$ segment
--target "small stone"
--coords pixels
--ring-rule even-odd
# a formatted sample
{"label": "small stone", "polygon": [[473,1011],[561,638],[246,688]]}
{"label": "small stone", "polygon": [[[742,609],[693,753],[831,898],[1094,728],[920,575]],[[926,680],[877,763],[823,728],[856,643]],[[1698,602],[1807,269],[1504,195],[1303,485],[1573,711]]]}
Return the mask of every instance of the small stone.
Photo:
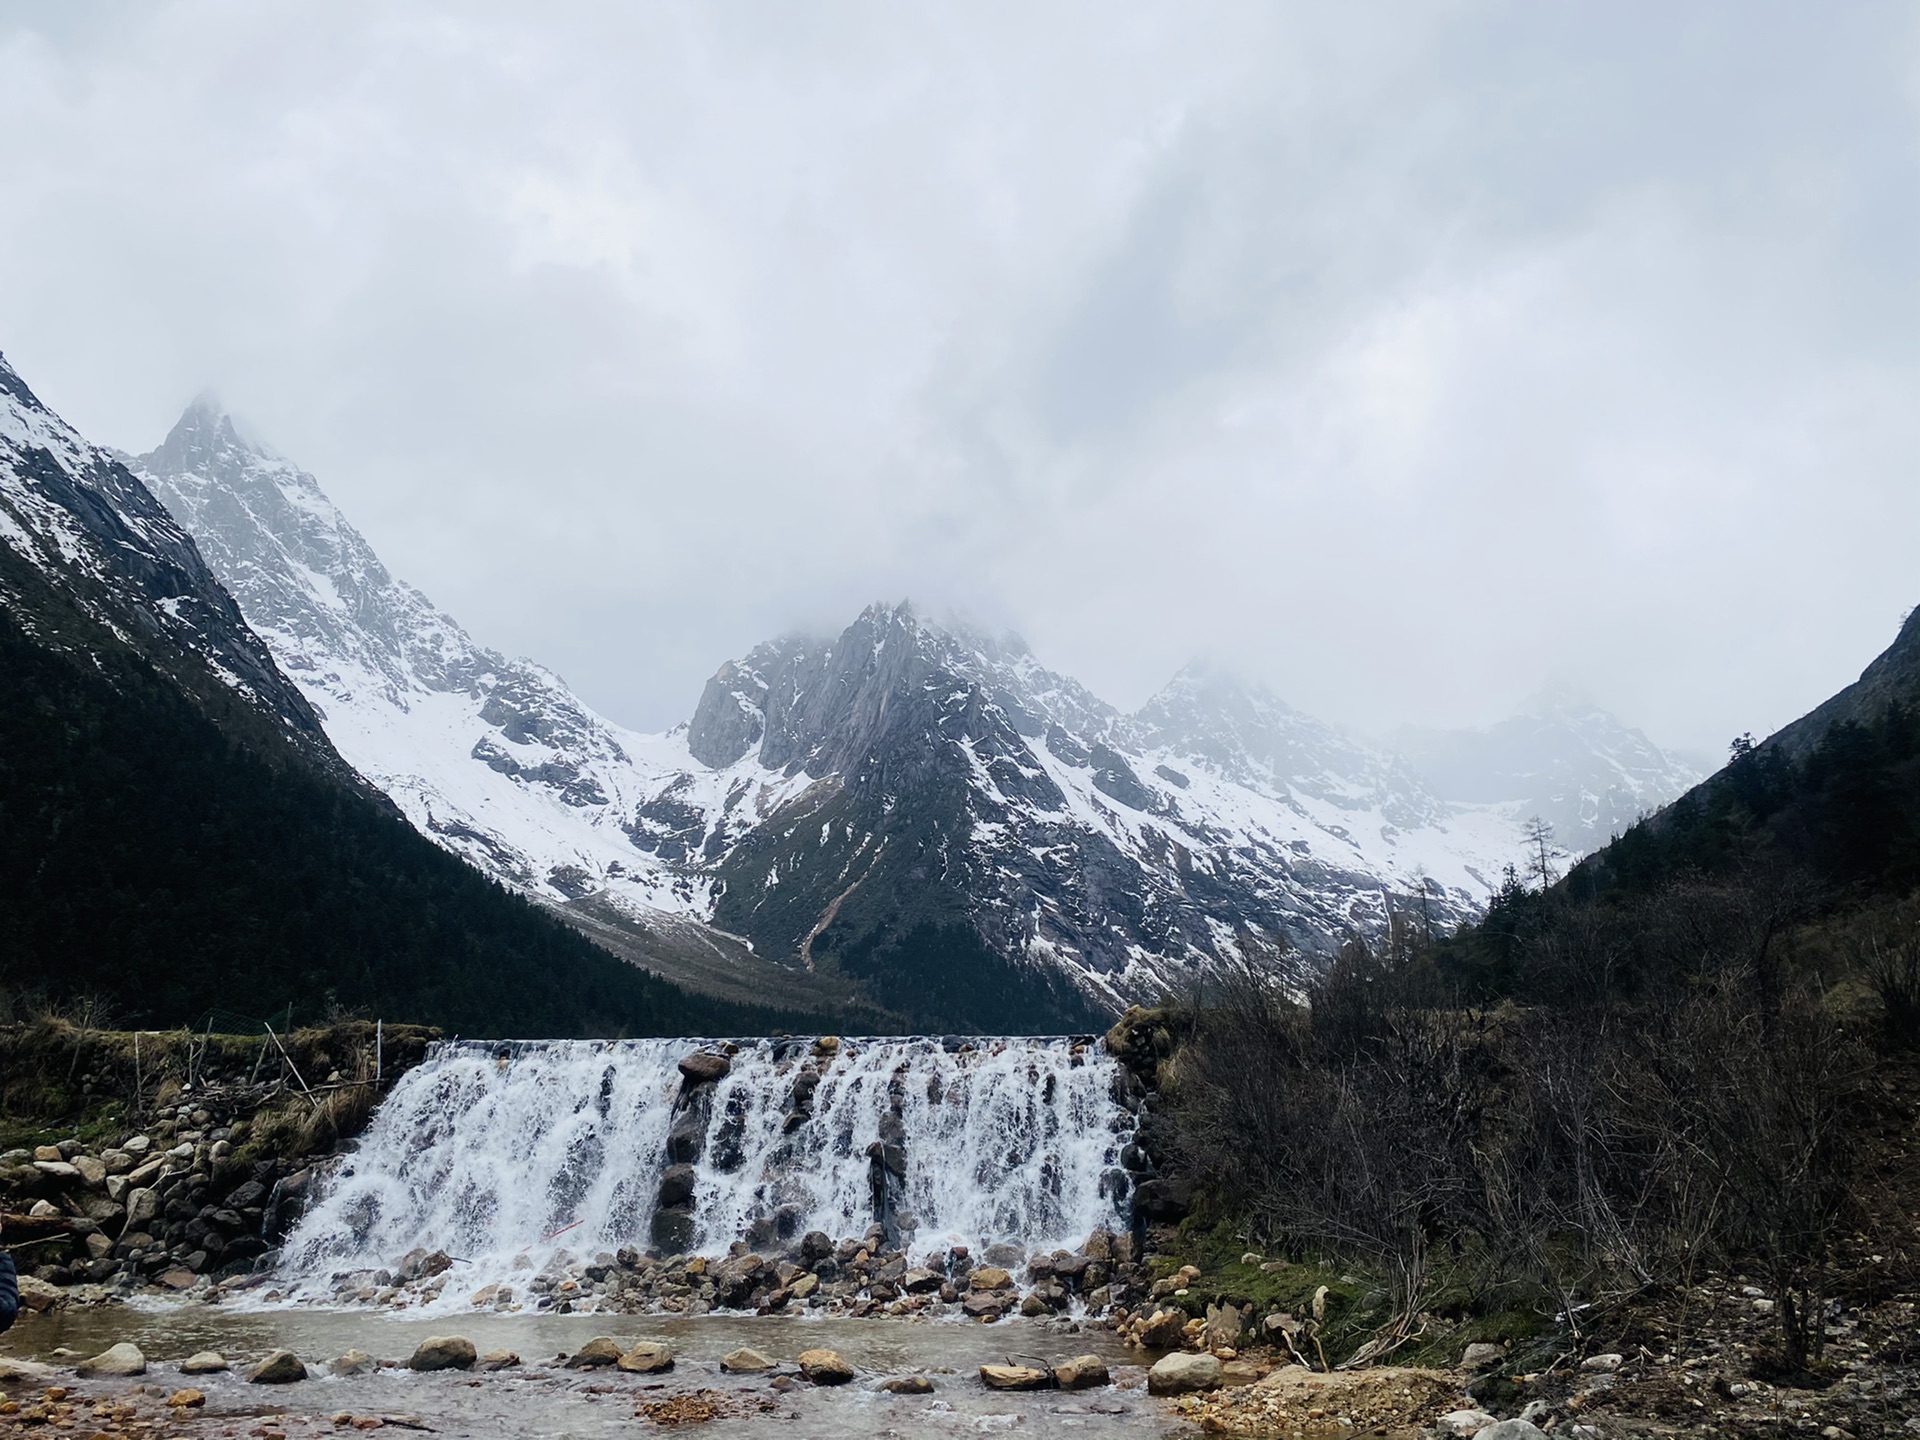
{"label": "small stone", "polygon": [[58,1146],[50,1145],[43,1145],[35,1148],[33,1154],[33,1160],[37,1163],[52,1163],[63,1162],[65,1158]]}
{"label": "small stone", "polygon": [[1582,1371],[1603,1373],[1618,1370],[1624,1362],[1624,1355],[1617,1353],[1604,1353],[1588,1357],[1581,1362],[1580,1367]]}
{"label": "small stone", "polygon": [[984,1384],[990,1389],[1010,1391],[1028,1391],[1049,1388],[1054,1383],[1051,1371],[1028,1366],[987,1364],[980,1366],[979,1373]]}
{"label": "small stone", "polygon": [[249,1373],[248,1381],[255,1384],[282,1384],[303,1381],[307,1378],[306,1367],[296,1354],[286,1349],[275,1349]]}
{"label": "small stone", "polygon": [[476,1347],[469,1338],[458,1336],[430,1336],[421,1342],[408,1362],[408,1368],[417,1371],[435,1371],[447,1369],[470,1369],[478,1359]]}
{"label": "small stone", "polygon": [[1210,1354],[1192,1354],[1176,1352],[1162,1357],[1149,1371],[1148,1380],[1149,1393],[1156,1396],[1181,1394],[1220,1388],[1223,1370],[1222,1363]]}
{"label": "small stone", "polygon": [[662,1343],[641,1341],[619,1356],[616,1363],[619,1370],[629,1373],[648,1374],[670,1371],[674,1366],[674,1358],[668,1346]]}
{"label": "small stone", "polygon": [[377,1368],[377,1363],[372,1355],[365,1351],[357,1348],[351,1348],[331,1362],[329,1368],[332,1374],[339,1377],[355,1377],[373,1373]]}
{"label": "small stone", "polygon": [[180,1408],[202,1408],[206,1402],[206,1396],[201,1390],[193,1388],[183,1388],[170,1395],[166,1402],[169,1407]]}
{"label": "small stone", "polygon": [[730,1352],[720,1360],[722,1370],[731,1373],[763,1373],[776,1368],[776,1362],[757,1350],[745,1347]]}
{"label": "small stone", "polygon": [[70,1163],[81,1179],[89,1186],[97,1188],[103,1185],[109,1170],[105,1161],[94,1156],[77,1154]]}
{"label": "small stone", "polygon": [[513,1351],[502,1349],[488,1352],[480,1357],[476,1367],[483,1372],[493,1372],[518,1367],[521,1363],[521,1357]]}
{"label": "small stone", "polygon": [[594,1337],[565,1362],[566,1368],[573,1369],[599,1368],[618,1364],[625,1351],[619,1343],[609,1337]]}
{"label": "small stone", "polygon": [[129,1342],[120,1342],[97,1355],[81,1361],[74,1369],[82,1378],[100,1376],[123,1377],[145,1374],[147,1367],[146,1359],[138,1347]]}
{"label": "small stone", "polygon": [[208,1350],[195,1353],[182,1362],[180,1369],[183,1374],[194,1375],[224,1372],[229,1369],[229,1363],[220,1353]]}
{"label": "small stone", "polygon": [[1069,1391],[1108,1385],[1110,1378],[1107,1366],[1098,1356],[1087,1354],[1073,1357],[1054,1366],[1053,1371],[1054,1380],[1060,1389]]}
{"label": "small stone", "polygon": [[934,1390],[934,1385],[927,1377],[919,1375],[892,1377],[880,1383],[877,1390],[894,1395],[911,1396],[931,1394]]}
{"label": "small stone", "polygon": [[60,1215],[60,1210],[49,1201],[42,1199],[38,1199],[30,1206],[27,1213],[32,1218],[52,1218]]}

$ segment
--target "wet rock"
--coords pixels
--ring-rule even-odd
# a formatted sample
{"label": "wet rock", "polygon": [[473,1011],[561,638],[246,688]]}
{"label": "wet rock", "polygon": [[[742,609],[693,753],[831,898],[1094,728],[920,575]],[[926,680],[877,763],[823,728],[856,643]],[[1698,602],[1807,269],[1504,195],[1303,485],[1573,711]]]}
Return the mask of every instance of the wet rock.
{"label": "wet rock", "polygon": [[488,1352],[479,1358],[476,1368],[484,1372],[494,1372],[517,1367],[521,1364],[521,1357],[513,1351],[501,1349]]}
{"label": "wet rock", "polygon": [[200,1408],[206,1404],[206,1396],[204,1392],[196,1388],[189,1387],[178,1390],[169,1395],[166,1402],[168,1407],[177,1409]]}
{"label": "wet rock", "polygon": [[1052,1371],[1028,1366],[983,1364],[979,1369],[981,1380],[990,1389],[1008,1391],[1027,1391],[1051,1388],[1053,1381]]}
{"label": "wet rock", "polygon": [[82,1378],[100,1376],[123,1377],[145,1374],[147,1367],[146,1359],[138,1347],[129,1342],[119,1342],[101,1353],[81,1361],[74,1369]]}
{"label": "wet rock", "polygon": [[248,1382],[256,1384],[279,1384],[299,1382],[308,1379],[305,1364],[292,1352],[285,1349],[275,1349],[248,1374]]}
{"label": "wet rock", "polygon": [[838,1385],[850,1382],[856,1376],[853,1368],[836,1350],[817,1348],[802,1352],[797,1359],[802,1373],[809,1381],[819,1385]]}
{"label": "wet rock", "polygon": [[795,1300],[805,1300],[814,1294],[819,1289],[821,1282],[818,1276],[813,1274],[804,1274],[794,1280],[789,1289],[790,1297]]}
{"label": "wet rock", "polygon": [[971,1289],[975,1291],[1003,1291],[1012,1290],[1014,1283],[1013,1278],[1006,1269],[995,1266],[984,1266],[971,1272]]}
{"label": "wet rock", "polygon": [[646,1374],[661,1373],[672,1370],[675,1362],[669,1347],[662,1343],[641,1341],[637,1343],[620,1355],[616,1363],[619,1370],[629,1373]]}
{"label": "wet rock", "polygon": [[1008,1297],[994,1292],[976,1292],[968,1292],[961,1302],[963,1313],[971,1318],[991,1321],[1000,1318]]}
{"label": "wet rock", "polygon": [[799,1252],[802,1262],[810,1268],[833,1254],[834,1248],[832,1240],[823,1231],[808,1231],[801,1239]]}
{"label": "wet rock", "polygon": [[180,1369],[183,1374],[194,1375],[217,1373],[224,1372],[229,1369],[229,1362],[218,1352],[208,1350],[195,1353],[182,1362]]}
{"label": "wet rock", "polygon": [[330,1373],[339,1377],[356,1377],[373,1373],[377,1368],[377,1363],[372,1355],[363,1350],[352,1348],[333,1360],[329,1366]]}
{"label": "wet rock", "polygon": [[918,1375],[908,1376],[892,1377],[880,1383],[876,1388],[885,1393],[906,1396],[926,1395],[933,1393],[935,1387],[927,1377]]}
{"label": "wet rock", "polygon": [[1133,1199],[1135,1213],[1153,1221],[1161,1222],[1174,1221],[1184,1218],[1191,1209],[1193,1197],[1191,1184],[1182,1179],[1163,1177],[1145,1181],[1135,1189]]}
{"label": "wet rock", "polygon": [[776,1362],[758,1350],[744,1347],[724,1355],[720,1361],[722,1370],[731,1373],[763,1373],[776,1368]]}
{"label": "wet rock", "polygon": [[1088,1354],[1073,1357],[1054,1366],[1053,1375],[1058,1388],[1070,1391],[1107,1385],[1111,1382],[1108,1369],[1104,1361],[1097,1356]]}
{"label": "wet rock", "polygon": [[461,1336],[429,1336],[420,1343],[408,1362],[408,1368],[417,1371],[435,1371],[449,1369],[470,1369],[478,1358],[476,1345],[469,1339]]}
{"label": "wet rock", "polygon": [[678,1164],[667,1167],[663,1174],[657,1202],[660,1207],[665,1208],[689,1205],[693,1199],[697,1177],[696,1167],[690,1164]]}
{"label": "wet rock", "polygon": [[664,1253],[679,1253],[692,1243],[694,1236],[694,1221],[691,1212],[687,1210],[661,1208],[654,1211],[651,1223],[651,1238],[654,1248]]}
{"label": "wet rock", "polygon": [[726,1076],[731,1071],[731,1059],[724,1054],[702,1051],[683,1058],[677,1068],[690,1086],[695,1086],[713,1083]]}
{"label": "wet rock", "polygon": [[53,1367],[41,1363],[16,1359],[9,1357],[0,1357],[0,1384],[44,1385],[52,1381],[56,1373]]}
{"label": "wet rock", "polygon": [[616,1365],[625,1352],[623,1347],[612,1338],[603,1336],[591,1339],[565,1362],[567,1369],[587,1369]]}
{"label": "wet rock", "polygon": [[1162,1357],[1148,1372],[1148,1392],[1155,1396],[1176,1395],[1219,1388],[1222,1380],[1222,1362],[1210,1354],[1191,1354],[1176,1352]]}
{"label": "wet rock", "polygon": [[1035,1318],[1049,1314],[1050,1309],[1045,1300],[1036,1293],[1030,1293],[1020,1301],[1019,1313],[1024,1317]]}

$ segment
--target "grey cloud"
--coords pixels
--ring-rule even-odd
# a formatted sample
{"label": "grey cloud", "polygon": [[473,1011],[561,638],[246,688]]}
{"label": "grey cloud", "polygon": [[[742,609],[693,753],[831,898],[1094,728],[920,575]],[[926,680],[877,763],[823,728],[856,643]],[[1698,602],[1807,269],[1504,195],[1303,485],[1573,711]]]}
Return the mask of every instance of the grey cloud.
{"label": "grey cloud", "polygon": [[1920,43],[1909,7],[1414,5],[747,7],[191,3],[0,8],[0,343],[45,396],[98,439],[140,451],[209,383],[267,440],[317,474],[391,564],[491,644],[540,657],[616,717],[649,728],[684,718],[714,664],[791,625],[835,630],[867,599],[906,594],[1021,629],[1044,658],[1130,708],[1196,652],[1229,658],[1299,706],[1362,727],[1495,720],[1551,675],[1571,677],[1663,741],[1704,748],[1784,722],[1851,678],[1916,599],[1920,352]]}

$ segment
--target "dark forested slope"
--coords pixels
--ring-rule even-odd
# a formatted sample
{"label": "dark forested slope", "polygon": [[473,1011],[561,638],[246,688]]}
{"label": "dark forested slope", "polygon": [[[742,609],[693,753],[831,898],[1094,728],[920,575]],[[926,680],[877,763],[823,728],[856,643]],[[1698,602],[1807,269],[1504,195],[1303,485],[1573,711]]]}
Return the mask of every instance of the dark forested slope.
{"label": "dark forested slope", "polygon": [[185,536],[131,474],[52,415],[0,359],[0,982],[9,996],[98,997],[122,1020],[143,1025],[187,1023],[213,1009],[259,1016],[286,1008],[315,1017],[336,1006],[478,1034],[741,1033],[806,1019],[695,998],[599,949],[421,837],[337,757],[300,693],[283,677]]}

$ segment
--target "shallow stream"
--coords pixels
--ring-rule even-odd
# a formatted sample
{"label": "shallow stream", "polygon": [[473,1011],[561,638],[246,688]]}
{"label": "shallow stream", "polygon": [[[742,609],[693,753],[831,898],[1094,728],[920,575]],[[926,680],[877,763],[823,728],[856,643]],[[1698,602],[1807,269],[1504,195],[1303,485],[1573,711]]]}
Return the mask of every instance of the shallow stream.
{"label": "shallow stream", "polygon": [[[996,1324],[709,1315],[694,1318],[475,1314],[457,1322],[311,1307],[243,1311],[217,1306],[181,1304],[65,1310],[24,1318],[0,1343],[0,1354],[58,1364],[57,1348],[90,1356],[123,1339],[141,1347],[152,1368],[142,1379],[82,1383],[86,1396],[121,1395],[143,1383],[159,1394],[189,1384],[206,1392],[208,1405],[167,1427],[170,1434],[245,1436],[270,1427],[288,1435],[335,1433],[335,1415],[411,1417],[443,1436],[593,1437],[675,1432],[731,1437],[900,1437],[981,1435],[1164,1436],[1186,1432],[1146,1393],[1140,1360],[1103,1329],[1068,1332],[1056,1324],[1007,1321]],[[463,1333],[481,1350],[514,1349],[525,1364],[489,1375],[387,1369],[346,1379],[325,1374],[328,1360],[352,1348],[402,1362],[428,1334]],[[977,1366],[1029,1355],[1050,1362],[1085,1353],[1099,1354],[1113,1370],[1115,1385],[1083,1392],[995,1393],[981,1385]],[[665,1376],[632,1376],[608,1370],[573,1373],[550,1362],[598,1335],[663,1341],[674,1349],[677,1368]],[[818,1346],[838,1350],[859,1372],[853,1384],[829,1390],[786,1378],[722,1374],[720,1356],[750,1346],[780,1362],[788,1377],[800,1352]],[[178,1363],[197,1350],[215,1349],[239,1367],[281,1346],[305,1359],[315,1379],[288,1386],[251,1386],[240,1373],[185,1378]],[[703,1391],[724,1413],[703,1424],[662,1426],[639,1414],[640,1408]],[[929,1396],[893,1396],[873,1388],[886,1377],[925,1374],[936,1388]]]}

